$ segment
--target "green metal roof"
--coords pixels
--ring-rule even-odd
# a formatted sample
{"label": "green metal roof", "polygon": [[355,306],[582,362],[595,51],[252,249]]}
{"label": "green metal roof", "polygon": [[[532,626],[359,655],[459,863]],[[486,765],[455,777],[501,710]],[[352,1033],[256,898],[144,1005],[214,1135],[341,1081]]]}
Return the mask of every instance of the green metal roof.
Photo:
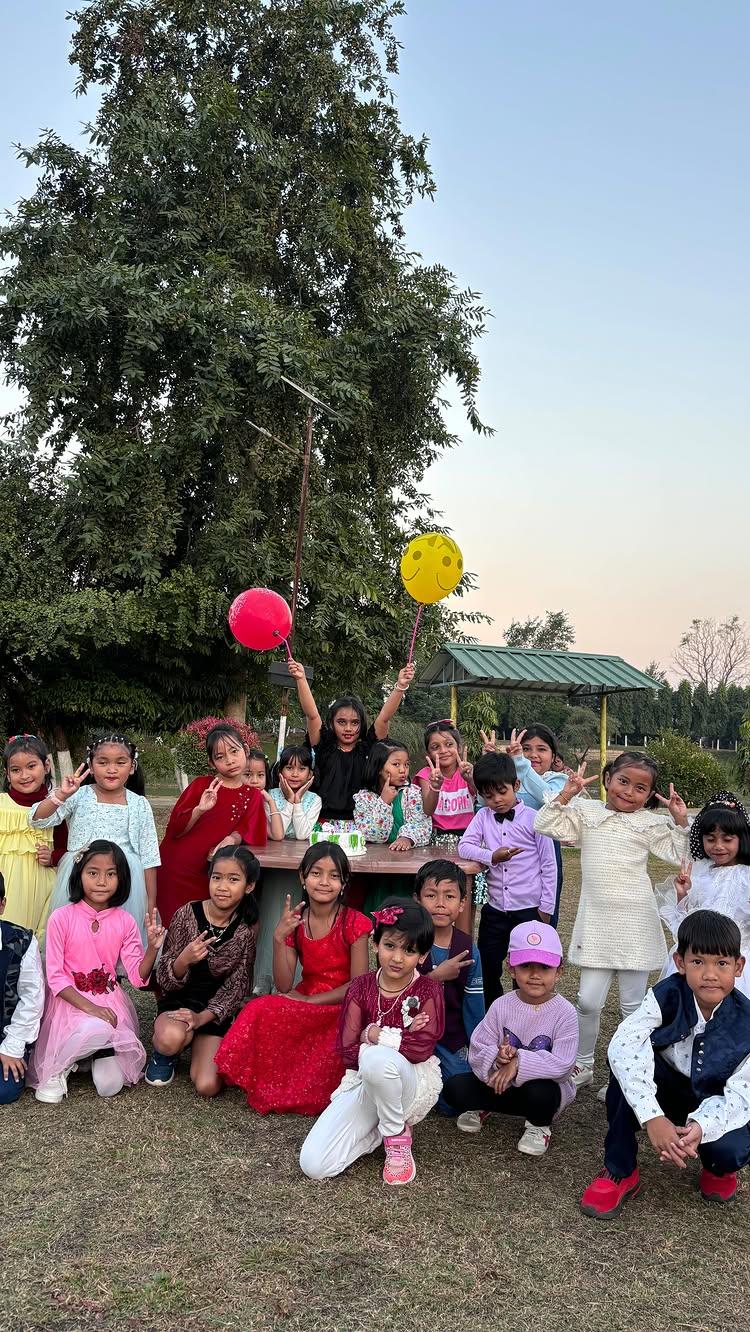
{"label": "green metal roof", "polygon": [[598,654],[464,644],[448,644],[420,671],[416,683],[423,686],[453,686],[466,688],[542,692],[572,696],[596,695],[658,688],[658,682],[618,657]]}

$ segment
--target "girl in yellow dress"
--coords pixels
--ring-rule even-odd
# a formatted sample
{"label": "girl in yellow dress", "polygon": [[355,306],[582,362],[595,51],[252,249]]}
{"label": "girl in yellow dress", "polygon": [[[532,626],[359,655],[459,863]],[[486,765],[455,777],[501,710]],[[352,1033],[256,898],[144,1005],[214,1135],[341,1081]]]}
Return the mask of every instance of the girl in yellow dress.
{"label": "girl in yellow dress", "polygon": [[43,933],[55,879],[55,864],[64,852],[67,839],[65,828],[56,829],[54,842],[52,830],[31,828],[28,812],[33,804],[46,797],[52,781],[51,761],[46,746],[34,735],[24,734],[10,737],[3,752],[5,775],[4,791],[0,795],[0,870],[5,880],[8,918],[18,925],[33,930],[38,937]]}

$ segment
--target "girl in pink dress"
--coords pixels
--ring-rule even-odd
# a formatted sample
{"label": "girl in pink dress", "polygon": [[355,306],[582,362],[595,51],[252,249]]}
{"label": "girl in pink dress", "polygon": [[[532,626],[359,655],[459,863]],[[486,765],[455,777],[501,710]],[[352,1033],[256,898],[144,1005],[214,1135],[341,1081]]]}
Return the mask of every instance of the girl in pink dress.
{"label": "girl in pink dress", "polygon": [[[338,845],[322,841],[308,848],[300,866],[303,900],[292,911],[290,895],[273,937],[273,976],[278,993],[253,999],[246,1005],[224,1038],[214,1060],[226,1081],[244,1089],[250,1107],[262,1113],[281,1112],[316,1115],[324,1108],[343,1074],[343,1063],[335,1048],[339,1014],[351,979],[368,971],[368,935],[373,928],[368,918],[343,904],[350,873],[347,857]],[[298,961],[302,966],[302,979],[294,985]]]}
{"label": "girl in pink dress", "polygon": [[137,924],[121,907],[130,893],[130,872],[125,854],[115,843],[97,839],[76,856],[69,883],[70,903],[51,912],[47,925],[45,962],[48,990],[40,1032],[31,1057],[28,1080],[38,1100],[56,1105],[67,1093],[67,1077],[81,1059],[91,1059],[93,1081],[100,1095],[109,1097],[140,1078],[146,1061],[145,1050],[138,1037],[138,1025],[134,1007],[117,980],[117,961],[121,961],[132,986],[145,987],[164,935],[156,912],[146,914],[148,945],[144,952]]}

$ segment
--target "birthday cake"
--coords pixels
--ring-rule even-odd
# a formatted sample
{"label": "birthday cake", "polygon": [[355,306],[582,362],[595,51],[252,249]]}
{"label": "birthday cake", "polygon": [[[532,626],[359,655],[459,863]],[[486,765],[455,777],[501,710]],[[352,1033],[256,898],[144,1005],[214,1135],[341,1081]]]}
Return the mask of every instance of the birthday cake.
{"label": "birthday cake", "polygon": [[313,830],[310,836],[310,844],[313,845],[320,842],[331,842],[339,845],[349,858],[366,855],[366,842],[363,834],[350,826],[333,824],[323,824],[319,829]]}

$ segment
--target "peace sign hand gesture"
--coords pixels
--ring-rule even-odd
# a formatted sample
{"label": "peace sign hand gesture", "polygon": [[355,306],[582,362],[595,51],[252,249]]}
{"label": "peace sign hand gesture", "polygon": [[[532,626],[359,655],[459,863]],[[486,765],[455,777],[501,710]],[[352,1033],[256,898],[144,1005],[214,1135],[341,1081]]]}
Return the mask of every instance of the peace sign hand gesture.
{"label": "peace sign hand gesture", "polygon": [[526,733],[526,728],[517,733],[515,727],[512,731],[510,741],[507,748],[508,755],[513,758],[522,757],[523,753],[522,744],[523,739]]}
{"label": "peace sign hand gesture", "polygon": [[87,776],[90,775],[90,768],[83,762],[73,774],[67,774],[62,777],[60,785],[55,792],[56,796],[61,802],[66,800],[76,793]]}
{"label": "peace sign hand gesture", "polygon": [[584,761],[574,773],[569,774],[567,781],[558,798],[560,804],[565,804],[580,793],[585,787],[599,780],[598,773],[586,778],[585,773],[587,765]]}
{"label": "peace sign hand gesture", "polygon": [[166,931],[162,924],[158,910],[154,909],[153,913],[147,911],[145,917],[145,922],[148,945],[158,951],[163,941]]}
{"label": "peace sign hand gesture", "polygon": [[444,776],[437,761],[433,761],[428,753],[425,759],[430,770],[429,779],[429,786],[434,791],[439,792],[444,784]]}
{"label": "peace sign hand gesture", "polygon": [[459,765],[459,770],[461,774],[465,779],[470,781],[473,777],[473,765],[468,759],[468,746],[464,745],[461,755]]}
{"label": "peace sign hand gesture", "polygon": [[280,919],[274,931],[273,937],[276,942],[283,943],[289,935],[294,933],[301,921],[304,908],[304,902],[300,902],[297,906],[292,909],[291,902],[291,895],[287,894],[285,900],[285,907]]}
{"label": "peace sign hand gesture", "polygon": [[208,812],[216,806],[218,798],[218,792],[222,785],[222,779],[218,776],[213,779],[208,787],[203,792],[196,807],[201,813]]}
{"label": "peace sign hand gesture", "polygon": [[496,753],[498,750],[498,743],[495,729],[492,729],[488,736],[484,730],[480,730],[480,734],[483,744],[482,754],[491,753]]}
{"label": "peace sign hand gesture", "polygon": [[672,783],[670,782],[668,798],[656,793],[656,799],[664,806],[665,806],[675,822],[678,826],[687,827],[687,807],[681,796],[676,792]]}
{"label": "peace sign hand gesture", "polygon": [[682,858],[680,864],[680,873],[676,876],[674,882],[678,902],[682,900],[690,890],[692,881],[692,861],[688,858]]}

